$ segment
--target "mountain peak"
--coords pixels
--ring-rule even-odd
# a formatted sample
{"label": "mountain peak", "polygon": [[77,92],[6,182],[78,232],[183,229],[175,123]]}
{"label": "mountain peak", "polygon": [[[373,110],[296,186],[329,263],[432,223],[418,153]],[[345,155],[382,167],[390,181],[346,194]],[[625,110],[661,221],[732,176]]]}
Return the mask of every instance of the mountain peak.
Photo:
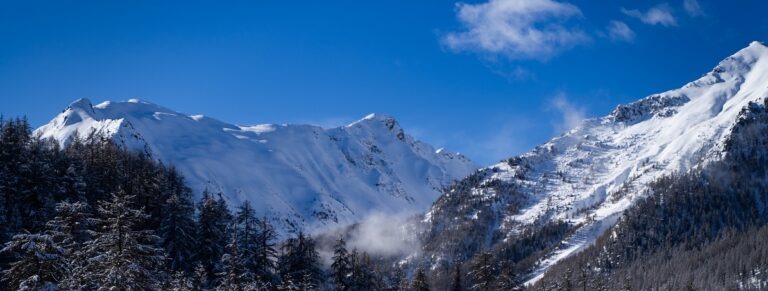
{"label": "mountain peak", "polygon": [[375,121],[383,122],[392,121],[396,122],[395,118],[389,115],[385,114],[370,113],[361,119],[350,124],[347,126],[349,127],[353,126],[357,124],[369,122],[377,122]]}
{"label": "mountain peak", "polygon": [[723,67],[724,64],[731,63],[736,61],[742,64],[750,65],[755,63],[759,60],[764,58],[768,56],[768,47],[763,43],[759,41],[753,41],[746,47],[740,50],[734,54],[720,62],[720,63],[715,70],[717,73],[717,69]]}
{"label": "mountain peak", "polygon": [[393,117],[388,115],[382,114],[378,114],[372,113],[361,119],[347,126],[348,129],[364,128],[368,131],[373,132],[380,131],[383,127],[383,129],[396,135],[399,140],[404,141],[406,137],[404,130],[400,126],[397,120]]}
{"label": "mountain peak", "polygon": [[750,47],[761,47],[765,48],[766,46],[766,44],[764,42],[760,41],[752,41],[749,46]]}
{"label": "mountain peak", "polygon": [[93,107],[92,103],[89,99],[85,98],[80,98],[74,101],[75,102],[70,103],[67,109],[77,109],[82,110],[86,112],[92,113],[93,111]]}
{"label": "mountain peak", "polygon": [[125,101],[106,101],[92,107],[96,109],[107,118],[114,119],[129,115],[138,117],[155,115],[159,113],[162,114],[178,116],[187,116],[167,108],[145,100],[133,98]]}

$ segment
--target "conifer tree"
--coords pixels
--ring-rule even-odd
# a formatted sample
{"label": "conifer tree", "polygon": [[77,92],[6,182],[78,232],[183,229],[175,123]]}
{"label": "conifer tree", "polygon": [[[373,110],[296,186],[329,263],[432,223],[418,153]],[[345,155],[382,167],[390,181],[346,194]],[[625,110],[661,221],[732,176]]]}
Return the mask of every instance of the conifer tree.
{"label": "conifer tree", "polygon": [[494,277],[495,272],[491,254],[487,252],[481,252],[475,259],[471,267],[470,275],[472,279],[473,284],[470,289],[473,290],[479,290],[484,291],[491,290],[492,284]]}
{"label": "conifer tree", "polygon": [[87,185],[83,176],[80,162],[73,158],[68,158],[67,164],[60,181],[60,195],[62,200],[77,201],[87,201],[86,195]]}
{"label": "conifer tree", "polygon": [[195,266],[192,275],[191,279],[195,288],[192,290],[203,290],[210,285],[208,280],[209,276],[207,273],[206,269],[202,263],[198,262]]}
{"label": "conifer tree", "polygon": [[89,206],[86,202],[73,202],[66,201],[57,203],[55,208],[56,216],[46,223],[47,232],[56,241],[69,252],[74,252],[79,251],[82,246],[89,238],[89,231],[91,227],[91,215],[88,210]]}
{"label": "conifer tree", "polygon": [[42,234],[22,233],[14,236],[12,240],[6,243],[4,247],[0,252],[9,254],[14,260],[8,269],[3,271],[3,279],[11,289],[20,290],[56,290],[56,285],[66,274],[67,270],[67,266],[65,250],[58,245],[49,234]]}
{"label": "conifer tree", "polygon": [[173,274],[170,278],[170,282],[167,284],[168,286],[167,290],[172,291],[184,291],[199,290],[192,278],[187,276],[186,272],[178,271],[173,273]]}
{"label": "conifer tree", "polygon": [[84,202],[66,202],[61,202],[56,205],[56,216],[46,224],[46,232],[64,251],[64,255],[68,270],[60,281],[58,286],[62,289],[76,289],[84,284],[80,279],[86,279],[85,271],[86,261],[82,250],[85,242],[89,240],[90,236],[88,232],[91,230],[92,222],[88,204]]}
{"label": "conifer tree", "polygon": [[27,155],[26,147],[29,141],[29,136],[30,130],[23,120],[15,119],[1,123],[0,134],[0,195],[2,199],[3,207],[5,214],[3,226],[7,227],[5,234],[10,236],[10,232],[18,223],[18,213],[16,213],[16,202],[18,198],[22,196],[23,189],[21,173],[22,169],[25,165],[24,159]]}
{"label": "conifer tree", "polygon": [[350,255],[350,260],[352,265],[351,270],[351,275],[349,279],[351,290],[379,289],[380,283],[369,256],[365,253],[359,253],[355,249]]}
{"label": "conifer tree", "polygon": [[18,175],[19,189],[14,196],[15,204],[15,212],[18,220],[18,224],[21,229],[29,230],[35,232],[42,232],[46,222],[52,217],[55,203],[54,196],[60,192],[58,188],[59,184],[59,178],[56,174],[52,164],[53,155],[55,155],[44,141],[35,138],[29,140],[22,158]]}
{"label": "conifer tree", "polygon": [[226,214],[226,207],[222,210],[221,206],[212,196],[210,192],[206,188],[198,206],[197,243],[197,259],[203,266],[208,277],[207,280],[210,283],[214,281],[218,263],[226,247],[227,231],[226,227],[228,222]]}
{"label": "conifer tree", "polygon": [[409,289],[409,283],[405,273],[403,269],[399,266],[395,266],[390,276],[389,281],[389,286],[388,290],[397,291],[405,291]]}
{"label": "conifer tree", "polygon": [[191,198],[191,192],[185,190],[181,193],[171,195],[165,202],[163,206],[162,218],[158,234],[162,240],[162,245],[167,254],[170,269],[176,271],[191,271],[197,243],[196,226],[194,219],[194,208]]}
{"label": "conifer tree", "polygon": [[429,291],[430,289],[427,276],[425,272],[422,268],[418,268],[414,276],[413,280],[411,284],[411,289],[414,291]]}
{"label": "conifer tree", "polygon": [[243,263],[243,254],[239,244],[238,231],[232,231],[230,240],[226,247],[226,251],[222,257],[220,265],[222,270],[218,275],[219,279],[219,283],[216,288],[216,290],[243,290],[248,285],[253,284],[253,274],[246,267]]}
{"label": "conifer tree", "polygon": [[319,258],[315,245],[315,241],[310,237],[306,236],[301,232],[297,237],[288,239],[283,246],[283,252],[279,260],[281,277],[284,285],[291,283],[303,289],[306,288],[313,289],[320,285],[321,279],[320,275]]}
{"label": "conifer tree", "polygon": [[522,290],[522,283],[516,272],[513,265],[505,264],[500,272],[499,278],[497,279],[496,290]]}
{"label": "conifer tree", "polygon": [[94,219],[96,227],[90,234],[92,239],[85,243],[84,254],[87,260],[86,270],[88,281],[102,289],[116,289],[131,290],[156,289],[160,282],[158,275],[163,263],[163,250],[155,247],[159,242],[159,238],[150,230],[141,229],[148,216],[140,209],[131,208],[131,201],[135,198],[120,191],[113,194],[110,200],[101,202],[97,209],[98,217]]}
{"label": "conifer tree", "polygon": [[257,220],[255,215],[255,211],[249,202],[246,199],[238,208],[234,216],[234,230],[237,239],[236,243],[240,253],[240,262],[247,271],[252,274],[256,272],[259,269],[257,255],[258,248],[257,231]]}
{"label": "conifer tree", "polygon": [[333,274],[333,279],[335,286],[335,290],[345,291],[350,289],[350,277],[351,269],[350,255],[346,248],[346,243],[342,236],[340,237],[334,246],[334,250],[333,261],[331,266]]}
{"label": "conifer tree", "polygon": [[263,285],[269,285],[273,284],[277,281],[276,268],[275,262],[276,262],[278,256],[276,246],[277,235],[275,229],[266,217],[256,220],[256,233],[255,268],[254,273],[258,281]]}

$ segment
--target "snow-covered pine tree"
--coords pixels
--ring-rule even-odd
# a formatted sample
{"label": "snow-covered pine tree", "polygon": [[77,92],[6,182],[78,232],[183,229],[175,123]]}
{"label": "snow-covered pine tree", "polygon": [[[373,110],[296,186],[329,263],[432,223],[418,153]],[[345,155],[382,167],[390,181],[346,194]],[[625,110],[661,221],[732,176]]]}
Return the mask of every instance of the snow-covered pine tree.
{"label": "snow-covered pine tree", "polygon": [[83,245],[89,238],[88,232],[91,227],[91,216],[89,212],[88,204],[84,202],[66,202],[61,202],[56,205],[56,216],[46,224],[46,233],[64,250],[64,254],[68,269],[64,277],[60,281],[58,286],[62,289],[76,289],[84,284],[82,281],[87,279],[84,268],[86,264],[82,250]]}
{"label": "snow-covered pine tree", "polygon": [[97,209],[98,215],[94,221],[96,226],[95,230],[89,232],[92,238],[85,245],[83,251],[87,261],[86,270],[88,281],[104,290],[136,290],[157,289],[162,273],[161,268],[164,262],[163,249],[155,247],[160,239],[150,230],[143,229],[143,224],[149,216],[140,209],[131,208],[132,195],[127,195],[122,190],[118,190],[109,201],[102,201]]}
{"label": "snow-covered pine tree", "polygon": [[16,208],[15,214],[17,214],[21,229],[37,232],[43,231],[45,224],[53,215],[55,202],[54,195],[58,194],[58,178],[54,170],[52,160],[57,153],[53,153],[47,143],[39,139],[35,138],[29,140],[19,168],[18,179],[20,189],[16,193],[14,197]]}
{"label": "snow-covered pine tree", "polygon": [[354,249],[350,255],[350,259],[352,266],[350,281],[351,290],[356,290],[379,289],[382,285],[377,275],[373,264],[369,256],[365,252],[359,253]]}
{"label": "snow-covered pine tree", "polygon": [[350,257],[349,253],[346,248],[346,242],[342,236],[335,242],[334,249],[333,261],[331,266],[333,274],[333,281],[335,286],[335,290],[342,291],[346,291],[350,289],[350,276],[352,271]]}
{"label": "snow-covered pine tree", "polygon": [[63,247],[69,251],[75,251],[79,250],[83,243],[89,239],[89,231],[91,224],[91,215],[89,211],[89,205],[85,202],[73,202],[65,201],[57,203],[55,207],[56,215],[54,218],[47,222],[46,226],[48,234]]}
{"label": "snow-covered pine tree", "polygon": [[216,291],[241,290],[245,289],[245,286],[252,285],[254,282],[252,273],[247,269],[243,263],[243,254],[239,244],[238,231],[231,231],[231,238],[226,247],[226,252],[222,256],[220,264],[221,272],[218,274],[219,282],[216,287]]}
{"label": "snow-covered pine tree", "polygon": [[30,131],[28,126],[23,120],[17,119],[11,119],[1,124],[0,133],[0,195],[3,200],[5,215],[5,223],[2,225],[7,227],[6,235],[11,236],[10,231],[19,224],[17,213],[14,213],[16,209],[16,197],[19,197],[22,190],[20,175],[26,153],[26,145],[28,144]]}
{"label": "snow-covered pine tree", "polygon": [[295,283],[289,278],[287,279],[281,279],[278,285],[277,286],[277,290],[282,291],[304,291],[300,288],[299,284]]}
{"label": "snow-covered pine tree", "polygon": [[255,211],[249,202],[246,199],[238,208],[234,216],[234,231],[237,239],[236,243],[239,250],[241,263],[240,263],[250,274],[254,274],[259,269],[257,255],[258,248],[256,220]]}
{"label": "snow-covered pine tree", "polygon": [[425,272],[422,268],[418,268],[415,274],[411,284],[411,290],[416,291],[429,291],[430,289],[427,276]]}
{"label": "snow-covered pine tree", "polygon": [[195,266],[192,275],[191,279],[195,288],[191,290],[196,291],[205,290],[209,285],[208,277],[209,277],[205,268],[199,261]]}
{"label": "snow-covered pine tree", "polygon": [[496,281],[496,290],[521,290],[523,286],[522,282],[521,282],[516,270],[514,264],[510,262],[506,262],[501,264],[499,275]]}
{"label": "snow-covered pine tree", "polygon": [[317,278],[315,278],[312,274],[308,273],[305,273],[302,277],[299,286],[298,286],[300,290],[317,290],[320,284]]}
{"label": "snow-covered pine tree", "polygon": [[255,263],[256,269],[253,271],[257,279],[262,285],[275,284],[278,279],[276,273],[276,267],[275,263],[278,255],[277,254],[276,244],[277,236],[275,229],[266,217],[256,220],[256,252]]}
{"label": "snow-covered pine tree", "polygon": [[197,290],[193,278],[189,277],[185,272],[181,271],[173,272],[173,275],[169,279],[171,280],[166,285],[168,286],[163,290],[172,291],[186,291]]}
{"label": "snow-covered pine tree", "polygon": [[319,266],[319,255],[316,249],[314,240],[310,237],[306,236],[301,232],[297,237],[288,239],[284,244],[282,248],[283,252],[279,260],[280,272],[284,285],[291,281],[301,288],[307,288],[320,286],[321,279],[321,272]]}
{"label": "snow-covered pine tree", "polygon": [[158,233],[162,241],[162,245],[166,252],[169,262],[169,268],[174,271],[183,271],[188,272],[192,270],[193,266],[193,261],[197,244],[196,225],[194,219],[194,207],[191,198],[191,191],[185,187],[186,190],[179,193],[172,194],[165,202],[163,206],[162,217],[160,226]]}
{"label": "snow-covered pine tree", "polygon": [[68,268],[67,266],[65,250],[58,245],[50,235],[37,233],[23,233],[14,236],[12,240],[6,243],[4,247],[0,252],[9,254],[13,261],[8,269],[3,271],[3,281],[5,281],[10,289],[19,290],[57,290],[56,285],[65,275]]}
{"label": "snow-covered pine tree", "polygon": [[46,149],[38,139],[33,142],[28,122],[24,119],[13,119],[3,124],[0,142],[0,173],[0,195],[4,199],[6,216],[4,225],[7,229],[5,233],[9,236],[19,230],[23,229],[34,232],[42,231],[42,225],[49,217],[41,217],[50,213],[42,209],[45,206],[52,206],[48,198],[53,190],[52,179],[52,171],[47,159]]}
{"label": "snow-covered pine tree", "polygon": [[227,231],[226,227],[228,222],[228,211],[225,216],[226,207],[223,211],[218,203],[213,197],[210,192],[206,189],[203,193],[201,200],[198,205],[197,243],[197,259],[203,266],[208,277],[206,281],[209,283],[215,282],[216,267],[226,247]]}
{"label": "snow-covered pine tree", "polygon": [[492,257],[491,253],[487,252],[481,252],[475,259],[471,266],[469,274],[472,280],[472,285],[470,289],[484,291],[491,290],[494,279],[495,270],[494,265],[492,261]]}
{"label": "snow-covered pine tree", "polygon": [[407,291],[409,288],[409,282],[404,270],[399,266],[394,266],[394,269],[389,277],[388,288],[387,290],[396,291]]}

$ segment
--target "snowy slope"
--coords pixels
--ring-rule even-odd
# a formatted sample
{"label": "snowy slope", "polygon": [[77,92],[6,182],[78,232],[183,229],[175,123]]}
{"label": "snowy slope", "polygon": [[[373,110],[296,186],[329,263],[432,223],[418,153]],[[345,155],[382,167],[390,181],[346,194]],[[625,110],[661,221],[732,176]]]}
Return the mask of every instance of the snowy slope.
{"label": "snowy slope", "polygon": [[[492,198],[499,193],[484,185],[501,182],[511,186],[526,197],[520,210],[513,213],[498,212],[498,225],[490,231],[508,237],[513,236],[527,226],[559,220],[569,221],[577,229],[557,250],[540,261],[529,283],[537,281],[549,266],[587,246],[614,224],[622,212],[642,196],[645,185],[663,175],[686,171],[722,156],[723,142],[736,122],[738,112],[751,101],[760,101],[768,96],[768,46],[754,41],[748,47],[725,59],[712,71],[681,88],[650,96],[631,104],[618,106],[609,116],[584,121],[580,126],[520,156],[482,170],[487,173],[470,194]],[[443,225],[448,221],[455,223],[456,217],[440,217],[444,212],[437,203],[425,216],[425,222],[433,227]]]}
{"label": "snowy slope", "polygon": [[427,209],[444,187],[472,172],[477,166],[462,155],[438,150],[405,134],[395,119],[388,116],[372,114],[348,126],[328,129],[309,125],[286,125],[264,124],[252,126],[238,126],[202,116],[189,116],[140,100],[130,100],[126,102],[105,102],[94,106],[87,99],[79,99],[50,122],[34,132],[42,137],[55,139],[64,145],[75,135],[84,136],[92,132],[104,134],[132,149],[145,150],[160,160],[174,165],[182,171],[191,187],[199,195],[205,188],[222,193],[232,206],[246,200],[253,202],[259,213],[271,217],[281,231],[315,231],[356,222],[373,212],[386,213],[421,212]]}

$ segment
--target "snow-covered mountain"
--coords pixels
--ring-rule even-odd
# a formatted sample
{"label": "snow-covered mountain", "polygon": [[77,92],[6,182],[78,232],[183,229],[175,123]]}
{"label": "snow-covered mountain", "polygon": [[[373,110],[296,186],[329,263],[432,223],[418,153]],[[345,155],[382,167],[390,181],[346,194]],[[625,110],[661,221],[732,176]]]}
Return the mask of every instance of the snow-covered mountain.
{"label": "snow-covered mountain", "polygon": [[[690,170],[723,157],[724,143],[737,121],[739,112],[751,102],[762,102],[768,95],[768,46],[755,41],[747,47],[722,61],[710,72],[678,89],[652,95],[633,103],[619,106],[607,116],[584,121],[580,126],[522,155],[480,170],[456,185],[437,200],[423,220],[428,225],[425,246],[431,253],[430,263],[455,260],[449,252],[478,251],[489,249],[559,221],[566,221],[570,228],[562,242],[547,250],[534,265],[533,273],[527,280],[534,283],[551,266],[560,260],[583,249],[614,224],[623,212],[645,194],[646,185],[662,176]],[[478,238],[480,242],[467,242],[467,237]]]}
{"label": "snow-covered mountain", "polygon": [[34,131],[43,138],[53,138],[65,146],[75,135],[84,136],[94,132],[108,136],[131,149],[144,150],[163,162],[173,164],[184,174],[190,187],[198,194],[207,188],[213,192],[221,192],[232,206],[246,200],[251,201],[260,215],[268,215],[284,235],[286,231],[316,231],[356,222],[373,213],[424,212],[444,188],[479,167],[460,154],[438,150],[407,135],[393,117],[372,114],[347,126],[328,129],[310,125],[287,125],[263,124],[252,126],[238,126],[200,115],[188,116],[145,101],[109,102],[93,105],[85,98],[74,102],[50,122]]}

